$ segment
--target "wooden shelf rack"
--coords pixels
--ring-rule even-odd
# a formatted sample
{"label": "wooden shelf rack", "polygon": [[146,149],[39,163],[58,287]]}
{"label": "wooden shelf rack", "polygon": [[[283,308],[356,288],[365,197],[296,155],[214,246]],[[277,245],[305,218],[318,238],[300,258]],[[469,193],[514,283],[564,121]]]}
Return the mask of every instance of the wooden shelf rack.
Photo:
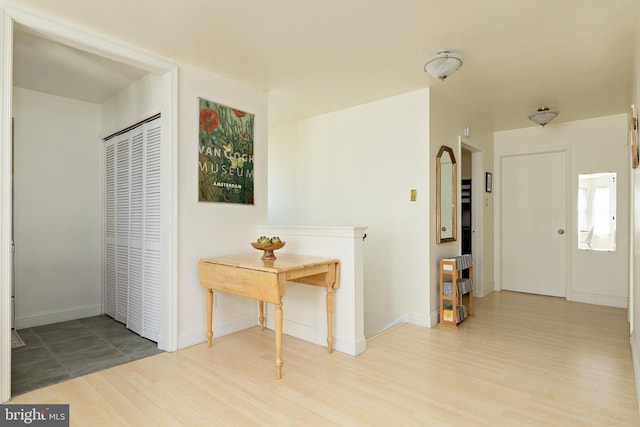
{"label": "wooden shelf rack", "polygon": [[[467,317],[473,315],[473,259],[470,254],[453,257],[440,260],[439,276],[440,292],[440,324],[447,326],[456,326]],[[463,277],[463,271],[468,270],[468,277]]]}

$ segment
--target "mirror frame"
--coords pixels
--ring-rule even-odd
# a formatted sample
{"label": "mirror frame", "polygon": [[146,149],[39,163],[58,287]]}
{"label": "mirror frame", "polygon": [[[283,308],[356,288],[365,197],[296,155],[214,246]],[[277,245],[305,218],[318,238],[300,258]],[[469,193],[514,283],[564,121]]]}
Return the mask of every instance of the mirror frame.
{"label": "mirror frame", "polygon": [[[437,243],[442,243],[457,241],[457,209],[458,205],[457,194],[457,165],[455,156],[452,148],[442,145],[438,153],[436,160],[436,228],[437,232],[436,235]],[[441,215],[442,213],[441,186],[442,182],[441,171],[441,157],[446,151],[449,155],[452,163],[452,223],[452,236],[443,238],[441,233],[442,221]]]}

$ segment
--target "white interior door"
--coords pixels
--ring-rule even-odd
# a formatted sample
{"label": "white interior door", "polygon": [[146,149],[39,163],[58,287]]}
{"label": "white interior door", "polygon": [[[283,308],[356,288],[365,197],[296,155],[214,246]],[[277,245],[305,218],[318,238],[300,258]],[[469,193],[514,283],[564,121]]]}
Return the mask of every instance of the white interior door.
{"label": "white interior door", "polygon": [[566,151],[560,151],[507,156],[501,158],[500,182],[501,196],[501,289],[554,296],[566,296],[567,248],[567,240],[569,236],[567,225],[567,196]]}

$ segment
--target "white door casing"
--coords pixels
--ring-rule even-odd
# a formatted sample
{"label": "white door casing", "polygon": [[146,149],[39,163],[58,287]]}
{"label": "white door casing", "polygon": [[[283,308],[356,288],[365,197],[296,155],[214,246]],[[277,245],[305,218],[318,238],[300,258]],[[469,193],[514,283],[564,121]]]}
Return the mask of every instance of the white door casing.
{"label": "white door casing", "polygon": [[0,8],[0,152],[0,311],[0,404],[10,399],[11,371],[11,290],[12,276],[11,272],[12,258],[11,250],[12,200],[12,171],[11,160],[12,156],[11,135],[12,99],[12,66],[13,22],[10,16],[4,9]]}

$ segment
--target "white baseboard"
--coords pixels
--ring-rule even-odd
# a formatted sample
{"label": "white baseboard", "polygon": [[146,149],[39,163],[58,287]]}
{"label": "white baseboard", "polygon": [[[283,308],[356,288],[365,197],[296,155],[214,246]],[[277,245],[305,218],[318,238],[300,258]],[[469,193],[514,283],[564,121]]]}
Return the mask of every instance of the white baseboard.
{"label": "white baseboard", "polygon": [[[346,354],[348,354],[355,355],[353,356],[358,355],[362,353],[366,350],[366,338],[364,336],[360,337],[353,342],[351,344],[352,351]],[[341,346],[345,348],[346,345]]]}
{"label": "white baseboard", "polygon": [[398,325],[406,323],[409,323],[410,319],[410,315],[407,313],[394,321],[377,330],[377,331],[370,332],[365,335],[369,338],[374,337],[391,329]]}
{"label": "white baseboard", "polygon": [[[213,327],[213,337],[214,339],[246,329],[258,325],[257,320],[257,316],[253,315],[248,315],[243,317],[219,323],[214,322]],[[205,328],[194,330],[179,335],[178,340],[178,348],[179,350],[184,348],[203,343],[207,341]]]}
{"label": "white baseboard", "polygon": [[619,308],[627,308],[628,303],[628,299],[625,297],[620,297],[608,296],[578,292],[572,292],[570,297],[569,295],[566,300],[577,302],[597,305],[614,307]]}
{"label": "white baseboard", "polygon": [[[283,320],[283,333],[289,335],[326,347],[326,330],[322,330],[287,320]],[[214,323],[213,327],[214,339],[252,327],[257,326],[256,316],[251,315],[218,324]],[[366,339],[364,336],[351,340],[338,336],[334,336],[334,350],[339,351],[354,356],[358,355],[366,350]],[[187,332],[179,335],[178,342],[178,349],[182,349],[188,347],[206,342],[206,330],[203,328]],[[265,328],[274,329],[275,325],[275,321],[273,317],[267,315],[265,321]]]}
{"label": "white baseboard", "polygon": [[636,387],[636,395],[638,402],[638,408],[640,408],[640,354],[638,354],[638,349],[636,345],[635,331],[631,334],[630,338],[632,357],[632,362],[634,370],[634,374]]}
{"label": "white baseboard", "polygon": [[[324,347],[327,347],[327,334],[326,329],[322,329],[285,319],[283,321],[283,333]],[[333,349],[352,356],[356,356],[366,350],[366,339],[364,336],[351,339],[339,336],[334,334]],[[275,319],[267,314],[264,326],[270,329],[275,329]]]}
{"label": "white baseboard", "polygon": [[199,329],[190,332],[184,333],[179,335],[178,340],[178,350],[179,350],[195,345],[200,344],[206,341],[206,333],[204,329]]}
{"label": "white baseboard", "polygon": [[483,283],[479,294],[474,292],[474,296],[479,298],[483,298],[494,292],[495,288],[495,283],[491,282],[493,283]]}
{"label": "white baseboard", "polygon": [[102,314],[102,309],[101,305],[90,305],[88,306],[75,307],[62,310],[49,311],[21,316],[16,316],[15,323],[15,329],[21,329],[43,325],[95,316]]}
{"label": "white baseboard", "polygon": [[439,324],[439,307],[438,309],[432,310],[431,313],[431,323],[430,327],[434,327]]}
{"label": "white baseboard", "polygon": [[413,325],[421,326],[426,327],[431,327],[432,323],[432,316],[428,316],[424,314],[413,312],[409,314],[409,323]]}

